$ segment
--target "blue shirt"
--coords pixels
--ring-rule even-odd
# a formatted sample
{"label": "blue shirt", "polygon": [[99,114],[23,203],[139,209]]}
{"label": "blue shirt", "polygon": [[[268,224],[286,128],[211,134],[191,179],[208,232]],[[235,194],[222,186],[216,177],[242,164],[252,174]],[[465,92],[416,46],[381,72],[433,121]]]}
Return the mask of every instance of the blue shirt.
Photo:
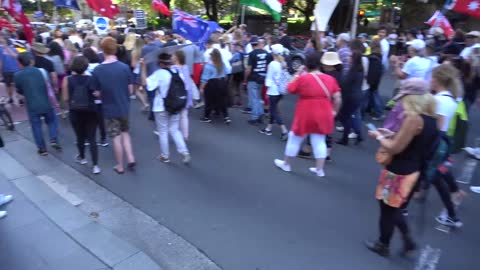
{"label": "blue shirt", "polygon": [[103,111],[106,118],[124,118],[128,117],[130,100],[129,85],[133,84],[132,74],[130,70],[129,66],[119,61],[111,63],[101,64],[94,69],[90,83],[90,89],[94,91],[100,91],[103,104]]}
{"label": "blue shirt", "polygon": [[[9,54],[5,49],[0,49],[0,56],[1,54],[0,61],[2,62],[3,70],[4,73],[14,73],[20,70],[20,69],[17,63],[17,59]],[[18,54],[16,50],[13,46],[9,46],[11,53],[12,51],[15,55],[19,55]]]}
{"label": "blue shirt", "polygon": [[217,71],[216,67],[212,64],[209,63],[204,66],[204,67],[201,78],[201,82],[205,82],[204,83],[211,79],[220,78],[227,77],[225,65],[222,72],[222,73],[219,74]]}

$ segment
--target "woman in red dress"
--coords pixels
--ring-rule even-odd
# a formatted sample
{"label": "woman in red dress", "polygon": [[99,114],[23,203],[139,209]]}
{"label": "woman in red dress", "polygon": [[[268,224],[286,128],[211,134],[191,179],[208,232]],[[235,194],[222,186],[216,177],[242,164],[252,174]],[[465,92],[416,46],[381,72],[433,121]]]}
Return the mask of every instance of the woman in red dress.
{"label": "woman in red dress", "polygon": [[286,147],[284,160],[276,159],[274,162],[277,167],[287,172],[291,172],[291,159],[297,155],[301,146],[302,142],[307,135],[310,135],[312,147],[316,161],[316,166],[309,169],[320,177],[326,176],[323,169],[327,153],[327,149],[325,140],[326,136],[333,132],[334,124],[334,118],[341,104],[341,99],[340,88],[334,77],[319,72],[321,53],[312,53],[307,56],[305,63],[306,73],[301,76],[297,75],[304,72],[303,68],[299,71],[292,81],[288,86],[288,91],[299,96],[296,106],[294,118]]}

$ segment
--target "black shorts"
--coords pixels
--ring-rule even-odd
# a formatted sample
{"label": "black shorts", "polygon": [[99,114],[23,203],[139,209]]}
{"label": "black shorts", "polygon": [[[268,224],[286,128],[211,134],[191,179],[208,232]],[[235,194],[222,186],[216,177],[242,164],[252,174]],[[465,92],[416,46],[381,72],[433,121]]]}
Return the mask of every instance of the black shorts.
{"label": "black shorts", "polygon": [[3,81],[7,87],[11,86],[14,82],[14,74],[16,73],[12,72],[4,72],[3,75]]}

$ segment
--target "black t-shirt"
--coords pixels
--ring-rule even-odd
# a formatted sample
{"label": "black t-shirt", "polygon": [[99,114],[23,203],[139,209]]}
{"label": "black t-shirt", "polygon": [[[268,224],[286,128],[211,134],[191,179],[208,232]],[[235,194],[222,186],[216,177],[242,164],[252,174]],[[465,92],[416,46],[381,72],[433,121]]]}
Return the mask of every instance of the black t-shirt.
{"label": "black t-shirt", "polygon": [[42,56],[35,55],[35,67],[44,69],[49,73],[55,72],[54,64],[48,59]]}
{"label": "black t-shirt", "polygon": [[252,67],[252,71],[248,79],[248,81],[254,81],[262,84],[265,79],[267,71],[268,64],[273,60],[272,56],[267,51],[260,49],[254,49],[249,55],[248,61],[248,65]]}
{"label": "black t-shirt", "polygon": [[285,35],[280,38],[279,43],[285,47],[286,48],[290,50],[294,49],[292,47],[292,43],[291,38],[287,35]]}

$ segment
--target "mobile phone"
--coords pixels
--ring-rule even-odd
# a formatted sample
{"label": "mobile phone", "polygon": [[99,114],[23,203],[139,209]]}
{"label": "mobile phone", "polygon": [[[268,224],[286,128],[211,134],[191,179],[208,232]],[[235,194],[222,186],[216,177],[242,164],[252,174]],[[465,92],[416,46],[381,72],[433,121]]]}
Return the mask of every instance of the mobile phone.
{"label": "mobile phone", "polygon": [[366,125],[369,130],[372,131],[376,131],[377,129],[377,127],[371,123],[367,123]]}

